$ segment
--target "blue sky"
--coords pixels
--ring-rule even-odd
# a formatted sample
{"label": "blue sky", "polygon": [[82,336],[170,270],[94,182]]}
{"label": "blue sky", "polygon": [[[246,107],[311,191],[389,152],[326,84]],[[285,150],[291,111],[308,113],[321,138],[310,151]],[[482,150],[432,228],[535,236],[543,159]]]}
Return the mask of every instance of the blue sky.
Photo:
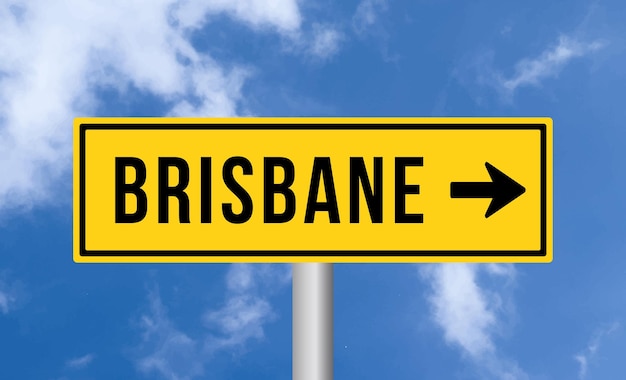
{"label": "blue sky", "polygon": [[544,265],[335,265],[335,379],[621,379],[626,377],[626,256],[625,145],[626,93],[626,7],[622,1],[402,1],[386,0],[328,1],[262,0],[44,1],[5,0],[0,3],[0,379],[53,380],[150,379],[289,379],[291,375],[291,294],[289,265],[77,265],[72,262],[72,119],[78,116],[207,116],[218,115],[299,116],[550,116],[554,121],[554,263]]}

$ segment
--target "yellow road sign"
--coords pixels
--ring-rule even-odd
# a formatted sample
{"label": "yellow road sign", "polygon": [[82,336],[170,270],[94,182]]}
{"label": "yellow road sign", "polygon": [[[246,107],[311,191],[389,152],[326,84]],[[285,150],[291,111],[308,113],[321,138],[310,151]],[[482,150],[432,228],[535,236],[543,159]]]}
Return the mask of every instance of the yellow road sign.
{"label": "yellow road sign", "polygon": [[77,118],[74,122],[74,234],[74,261],[79,262],[508,262],[550,262],[552,258],[552,120],[548,118]]}

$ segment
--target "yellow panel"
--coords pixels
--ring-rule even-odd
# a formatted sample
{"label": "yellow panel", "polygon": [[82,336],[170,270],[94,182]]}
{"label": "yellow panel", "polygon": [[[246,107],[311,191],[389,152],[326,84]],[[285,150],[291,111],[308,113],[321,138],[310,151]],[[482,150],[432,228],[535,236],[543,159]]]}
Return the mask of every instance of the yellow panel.
{"label": "yellow panel", "polygon": [[[75,156],[75,236],[74,261],[79,262],[476,262],[550,262],[552,258],[552,120],[548,118],[77,118],[74,122]],[[295,178],[290,188],[295,198],[295,215],[284,223],[264,223],[264,161],[265,157],[284,157],[293,163]],[[145,164],[146,181],[141,187],[147,201],[146,216],[134,223],[116,223],[116,188],[124,185],[114,177],[118,157],[134,157]],[[374,157],[382,159],[382,222],[373,223],[359,182],[359,223],[350,222],[350,157],[363,158],[370,183],[374,183]],[[179,220],[179,198],[168,197],[169,220],[159,223],[159,158],[178,157],[189,169],[189,180],[184,192],[189,200],[189,223]],[[331,167],[339,221],[331,224],[329,211],[316,211],[312,224],[305,221],[315,157],[327,157]],[[244,175],[241,167],[234,167],[233,177],[253,200],[251,217],[240,223],[229,222],[222,211],[223,204],[231,204],[235,215],[242,211],[242,201],[224,184],[223,164],[231,157],[241,157],[250,162],[252,174]],[[487,168],[490,164],[524,188],[524,192],[489,216],[485,215],[495,188]],[[421,158],[423,166],[406,166],[405,185],[419,185],[419,194],[397,194],[396,160],[399,156]],[[210,178],[203,181],[211,184],[210,198],[200,196],[202,157],[211,157]],[[137,209],[137,196],[127,189],[124,213],[131,214]],[[422,215],[422,223],[399,223],[396,219],[401,212]],[[211,206],[211,223],[201,222],[201,204]],[[317,202],[325,202],[329,184],[321,180]],[[276,194],[275,213],[285,209],[285,196]],[[178,169],[169,168],[170,188],[178,183]],[[135,170],[127,167],[124,183],[131,184],[135,181]],[[405,210],[396,211],[396,202],[403,197],[406,203]],[[275,182],[283,182],[283,171],[277,168]],[[452,186],[457,186],[460,197],[451,197]]]}

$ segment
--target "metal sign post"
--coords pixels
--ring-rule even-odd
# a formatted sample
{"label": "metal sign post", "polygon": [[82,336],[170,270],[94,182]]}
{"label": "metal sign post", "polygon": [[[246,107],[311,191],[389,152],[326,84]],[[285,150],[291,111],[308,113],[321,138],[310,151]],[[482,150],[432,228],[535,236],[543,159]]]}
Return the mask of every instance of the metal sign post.
{"label": "metal sign post", "polygon": [[292,278],[293,283],[292,294],[293,321],[292,342],[292,376],[293,380],[333,380],[333,264],[319,263],[302,263],[293,265]]}

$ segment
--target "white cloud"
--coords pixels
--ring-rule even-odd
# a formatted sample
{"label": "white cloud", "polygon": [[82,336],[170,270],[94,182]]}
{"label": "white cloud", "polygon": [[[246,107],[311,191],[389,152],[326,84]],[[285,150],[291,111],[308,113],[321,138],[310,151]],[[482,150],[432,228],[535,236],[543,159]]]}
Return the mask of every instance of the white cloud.
{"label": "white cloud", "polygon": [[493,337],[500,333],[503,323],[502,318],[509,312],[505,291],[482,289],[478,282],[478,277],[480,273],[498,277],[505,284],[500,284],[504,289],[515,277],[515,268],[510,265],[493,265],[483,266],[463,264],[428,265],[421,268],[422,277],[430,282],[430,291],[428,295],[433,321],[443,332],[445,341],[461,349],[462,353],[483,373],[482,378],[518,380],[529,378],[514,362],[502,357],[498,351]]}
{"label": "white cloud", "polygon": [[224,13],[255,28],[266,27],[272,27],[284,32],[289,32],[296,31],[300,26],[302,20],[297,1],[293,0],[241,0],[237,1],[227,0],[214,0],[210,1],[196,0],[186,0],[177,5],[177,9],[175,13],[179,21],[186,27],[197,28],[203,24],[206,17],[219,14]]}
{"label": "white cloud", "polygon": [[432,282],[432,293],[429,298],[433,313],[433,319],[443,330],[446,341],[458,345],[473,357],[478,357],[493,350],[494,346],[490,335],[496,322],[495,310],[490,309],[486,299],[476,282],[476,267],[467,265],[444,265],[442,266],[430,267],[427,276]]}
{"label": "white cloud", "polygon": [[587,356],[580,354],[574,356],[574,359],[579,363],[579,367],[578,378],[582,380],[586,378],[588,369],[588,368]]}
{"label": "white cloud", "polygon": [[389,42],[391,37],[386,27],[382,17],[387,10],[389,5],[387,0],[361,0],[356,9],[351,21],[352,29],[356,36],[364,40],[368,46],[375,46],[379,51],[384,62],[389,63],[396,63],[402,58],[398,53],[390,51]]}
{"label": "white cloud", "polygon": [[138,369],[145,373],[155,373],[167,380],[188,380],[204,374],[202,354],[199,349],[197,341],[179,330],[170,320],[158,292],[154,291],[149,294],[150,313],[141,317],[141,327],[143,331],[143,337],[142,348],[148,350],[148,354],[140,358],[137,362]]}
{"label": "white cloud", "polygon": [[190,380],[204,375],[204,366],[216,352],[224,350],[243,350],[249,340],[260,340],[264,338],[264,326],[277,318],[268,300],[259,294],[270,294],[286,285],[290,277],[290,267],[285,265],[264,265],[232,264],[229,269],[226,280],[227,290],[225,303],[221,308],[207,310],[202,317],[206,328],[199,336],[188,335],[175,326],[170,319],[158,293],[154,291],[149,294],[150,312],[141,318],[141,327],[143,331],[142,342],[140,349],[143,353],[137,361],[137,368],[144,373],[155,373],[165,380]]}
{"label": "white cloud", "polygon": [[614,322],[606,327],[600,329],[595,332],[584,350],[578,354],[574,355],[574,359],[578,362],[579,366],[578,377],[581,380],[587,379],[589,364],[593,361],[599,350],[604,339],[613,335],[620,329],[621,325],[617,322]]}
{"label": "white cloud", "polygon": [[0,290],[0,310],[3,314],[7,314],[9,311],[9,306],[11,302],[12,304],[12,299],[9,295],[4,292]]}
{"label": "white cloud", "polygon": [[204,317],[204,321],[208,327],[217,328],[220,335],[207,338],[206,342],[207,348],[210,352],[233,347],[242,347],[249,339],[260,339],[264,338],[264,325],[275,318],[275,316],[269,303],[265,300],[256,296],[244,295],[238,295],[229,299],[224,307],[218,310],[207,312]]}
{"label": "white cloud", "polygon": [[508,78],[500,74],[495,75],[496,85],[509,96],[512,96],[518,88],[526,86],[539,86],[544,79],[557,76],[564,66],[569,63],[572,59],[591,54],[602,48],[606,45],[603,41],[584,42],[574,38],[563,35],[559,37],[557,44],[547,49],[537,57],[533,58],[525,58],[519,61],[515,66],[514,74]]}
{"label": "white cloud", "polygon": [[234,264],[230,266],[227,276],[227,288],[232,291],[239,292],[244,292],[250,290],[255,284],[255,278],[254,266],[247,264]]}
{"label": "white cloud", "polygon": [[308,59],[308,61],[316,63],[325,62],[334,56],[339,52],[341,46],[345,39],[345,35],[338,26],[333,24],[320,22],[315,22],[295,32],[287,34],[282,41],[283,50],[288,53]]}
{"label": "white cloud", "polygon": [[95,355],[93,354],[86,354],[86,355],[68,360],[66,363],[66,367],[70,368],[71,369],[81,369],[85,368],[95,359]]}
{"label": "white cloud", "polygon": [[499,276],[509,281],[515,280],[517,272],[514,266],[510,264],[502,264],[490,263],[482,265],[482,267],[487,273],[492,275]]}
{"label": "white cloud", "polygon": [[381,13],[387,10],[387,0],[362,0],[357,7],[352,19],[353,28],[357,34],[362,34],[367,33],[377,22]]}
{"label": "white cloud", "polygon": [[270,294],[277,289],[289,284],[291,277],[290,265],[266,265],[232,264],[227,275],[227,285],[228,289],[227,298],[224,306],[217,310],[211,310],[205,313],[204,320],[207,327],[217,330],[217,334],[210,335],[206,340],[206,348],[210,353],[221,349],[240,348],[250,339],[261,339],[265,336],[263,326],[276,318],[269,303],[261,294]]}
{"label": "white cloud", "polygon": [[336,54],[339,50],[339,46],[343,37],[341,33],[333,26],[316,23],[317,24],[313,24],[312,35],[312,40],[309,47],[309,54],[318,58],[323,59],[329,58]]}
{"label": "white cloud", "polygon": [[28,207],[38,201],[49,199],[51,186],[62,174],[69,174],[72,152],[72,118],[99,113],[98,89],[109,88],[123,92],[130,87],[158,97],[166,103],[163,114],[186,115],[236,115],[239,111],[242,86],[250,73],[246,66],[228,66],[215,61],[208,55],[197,50],[190,42],[192,28],[199,28],[209,21],[211,15],[224,14],[236,21],[252,27],[265,27],[286,35],[300,29],[301,19],[297,0],[278,0],[270,2],[258,0],[219,1],[180,0],[126,1],[65,0],[52,2],[43,0],[12,0],[0,8],[0,153],[0,172],[3,176],[0,186],[0,207]]}
{"label": "white cloud", "polygon": [[266,293],[271,294],[277,289],[290,284],[291,280],[291,265],[262,265],[240,264],[232,264],[229,268],[226,280],[227,288],[230,294],[249,294]]}
{"label": "white cloud", "polygon": [[513,30],[513,26],[509,23],[505,24],[500,30],[500,35],[502,36],[506,36],[510,35],[511,31]]}
{"label": "white cloud", "polygon": [[17,300],[17,296],[15,288],[17,284],[9,284],[4,281],[0,277],[0,313],[7,314],[15,308]]}

